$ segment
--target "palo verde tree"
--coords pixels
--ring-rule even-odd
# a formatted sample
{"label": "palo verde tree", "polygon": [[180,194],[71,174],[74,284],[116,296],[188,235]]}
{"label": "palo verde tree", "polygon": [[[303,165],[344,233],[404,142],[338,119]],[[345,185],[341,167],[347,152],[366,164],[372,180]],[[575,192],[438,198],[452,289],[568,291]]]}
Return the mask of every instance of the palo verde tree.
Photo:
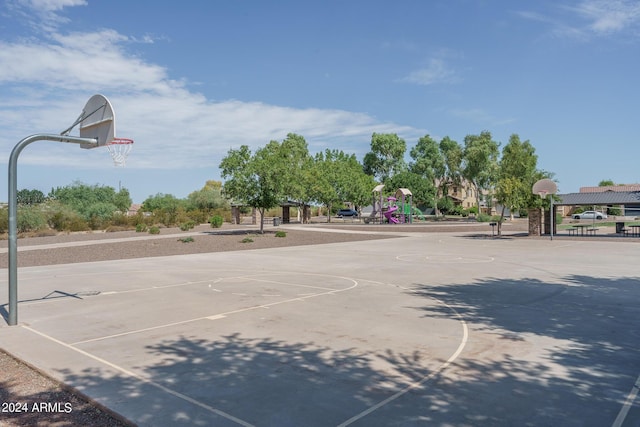
{"label": "palo verde tree", "polygon": [[203,187],[199,190],[194,191],[189,194],[187,198],[189,206],[189,208],[198,209],[209,212],[211,210],[226,207],[226,202],[222,194],[222,184],[220,181],[208,180]]}
{"label": "palo verde tree", "polygon": [[58,187],[50,191],[48,198],[52,200],[56,200],[62,204],[69,207],[79,214],[87,221],[93,218],[105,219],[109,218],[117,211],[126,212],[131,204],[131,199],[128,191],[125,187],[117,191],[112,187],[96,185],[91,186],[80,182],[74,182],[71,186]]}

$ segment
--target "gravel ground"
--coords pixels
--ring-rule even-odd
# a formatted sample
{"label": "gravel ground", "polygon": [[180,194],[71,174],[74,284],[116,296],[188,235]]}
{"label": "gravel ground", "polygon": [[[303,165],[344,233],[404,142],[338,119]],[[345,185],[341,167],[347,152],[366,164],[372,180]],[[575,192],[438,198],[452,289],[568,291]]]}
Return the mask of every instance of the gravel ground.
{"label": "gravel ground", "polygon": [[[17,264],[21,267],[173,255],[225,251],[233,251],[320,244],[385,238],[394,236],[365,233],[382,231],[405,232],[463,232],[475,238],[491,238],[491,231],[489,225],[476,223],[380,226],[338,221],[330,225],[334,229],[341,229],[341,233],[316,232],[311,230],[321,230],[326,225],[309,225],[307,231],[299,229],[281,229],[287,233],[285,238],[275,237],[276,227],[268,227],[262,236],[253,229],[235,229],[228,225],[216,231],[207,226],[200,226],[190,232],[182,232],[178,229],[162,229],[161,234],[156,236],[130,231],[110,233],[80,233],[19,239],[18,246],[33,248],[19,252]],[[131,424],[72,389],[54,380],[0,350],[0,418],[0,427],[31,426],[126,426]],[[526,236],[526,221],[505,224],[504,231],[509,237]],[[58,411],[42,413],[33,409],[44,403],[59,404]],[[0,268],[7,268],[7,253],[0,253]],[[66,246],[55,248],[41,245],[70,244],[79,244],[83,242],[80,246]],[[19,413],[15,403],[28,410]],[[6,248],[8,243],[0,240],[0,248]],[[616,238],[602,234],[596,238]],[[180,241],[189,237],[194,241]],[[43,246],[38,250],[32,250],[38,246]],[[252,241],[243,243],[246,238]],[[562,235],[557,238],[568,238]]]}

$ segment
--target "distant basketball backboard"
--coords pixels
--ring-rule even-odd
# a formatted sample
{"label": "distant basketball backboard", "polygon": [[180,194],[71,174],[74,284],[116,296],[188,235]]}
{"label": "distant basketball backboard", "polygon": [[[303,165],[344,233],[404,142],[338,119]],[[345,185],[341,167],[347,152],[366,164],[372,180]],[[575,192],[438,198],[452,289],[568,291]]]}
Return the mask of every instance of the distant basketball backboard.
{"label": "distant basketball backboard", "polygon": [[542,179],[533,184],[532,193],[540,195],[543,199],[549,194],[555,194],[557,191],[557,184],[553,180],[549,179]]}

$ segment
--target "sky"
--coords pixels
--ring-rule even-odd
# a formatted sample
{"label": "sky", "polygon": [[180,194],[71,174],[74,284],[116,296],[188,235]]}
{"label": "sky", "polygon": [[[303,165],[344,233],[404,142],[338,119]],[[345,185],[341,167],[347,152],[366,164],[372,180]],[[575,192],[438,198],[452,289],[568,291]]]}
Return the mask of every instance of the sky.
{"label": "sky", "polygon": [[[560,193],[578,192],[581,186],[594,186],[605,179],[621,184],[640,183],[640,3],[636,0],[429,0],[327,0],[315,3],[296,0],[190,1],[0,0],[0,168],[6,169],[11,150],[20,140],[36,133],[59,134],[75,121],[88,99],[97,92],[106,96],[114,107],[117,136],[135,140],[125,168],[115,168],[105,147],[87,150],[75,145],[40,140],[23,149],[18,161],[18,188],[38,189],[47,194],[53,187],[70,185],[74,182],[128,188],[135,203],[161,192],[183,198],[212,179],[221,180],[219,164],[228,151],[246,144],[254,150],[294,132],[306,138],[311,154],[330,148],[356,154],[359,160],[369,151],[372,133],[396,133],[407,142],[408,151],[427,133],[437,140],[447,136],[463,144],[465,136],[488,130],[503,147],[513,133],[535,146],[539,168],[554,173]],[[0,186],[0,200],[7,200],[7,184]]]}

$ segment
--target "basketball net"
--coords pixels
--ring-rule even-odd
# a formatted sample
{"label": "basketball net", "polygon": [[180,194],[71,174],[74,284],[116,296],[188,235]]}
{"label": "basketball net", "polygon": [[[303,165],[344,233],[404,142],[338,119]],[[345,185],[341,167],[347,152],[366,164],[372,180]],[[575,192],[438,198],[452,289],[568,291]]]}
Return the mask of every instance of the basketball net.
{"label": "basketball net", "polygon": [[127,157],[131,150],[134,141],[130,139],[122,138],[115,138],[106,146],[113,160],[116,167],[125,167]]}

